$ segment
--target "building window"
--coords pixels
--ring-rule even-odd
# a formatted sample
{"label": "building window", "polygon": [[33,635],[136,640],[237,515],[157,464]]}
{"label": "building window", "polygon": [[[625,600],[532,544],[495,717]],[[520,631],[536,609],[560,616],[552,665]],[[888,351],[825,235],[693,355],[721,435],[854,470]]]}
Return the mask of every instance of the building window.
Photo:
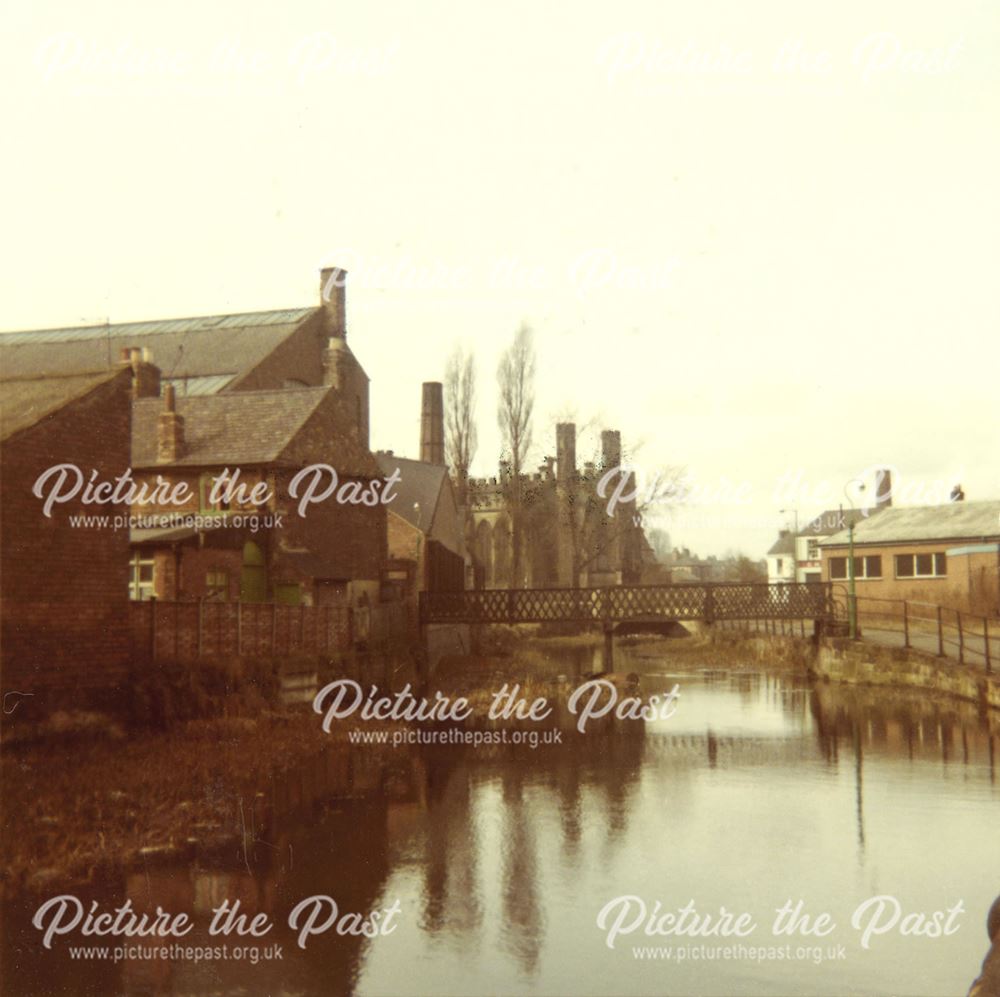
{"label": "building window", "polygon": [[213,503],[211,499],[217,476],[222,473],[206,472],[199,477],[199,493],[200,511],[206,513],[210,512],[223,513],[229,510],[230,504],[227,500],[218,500]]}
{"label": "building window", "polygon": [[807,542],[807,560],[816,561],[820,559],[820,554],[819,541],[816,539],[809,539]]}
{"label": "building window", "polygon": [[[881,554],[854,557],[854,579],[880,579],[882,575]],[[845,580],[849,578],[847,557],[830,557],[830,580]]]}
{"label": "building window", "polygon": [[776,572],[781,573],[783,570],[783,558],[776,558]]}
{"label": "building window", "polygon": [[147,601],[154,598],[154,558],[144,556],[137,551],[132,557],[130,564],[131,568],[130,574],[129,595],[132,601]]}
{"label": "building window", "polygon": [[206,601],[217,602],[223,602],[228,601],[229,591],[229,578],[227,572],[219,570],[211,570],[206,573],[205,592],[205,597]]}
{"label": "building window", "polygon": [[947,564],[946,555],[942,552],[936,553],[906,554],[895,555],[896,578],[928,578],[947,577]]}

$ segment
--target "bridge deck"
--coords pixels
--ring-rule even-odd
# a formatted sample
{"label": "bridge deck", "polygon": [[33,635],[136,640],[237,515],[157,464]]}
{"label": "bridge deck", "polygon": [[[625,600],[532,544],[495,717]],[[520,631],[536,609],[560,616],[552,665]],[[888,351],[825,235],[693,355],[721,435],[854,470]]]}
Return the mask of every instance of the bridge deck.
{"label": "bridge deck", "polygon": [[420,618],[422,623],[478,623],[585,622],[610,624],[624,621],[798,619],[824,619],[832,616],[831,590],[829,584],[761,584],[713,583],[593,588],[478,590],[449,593],[422,593],[420,599]]}

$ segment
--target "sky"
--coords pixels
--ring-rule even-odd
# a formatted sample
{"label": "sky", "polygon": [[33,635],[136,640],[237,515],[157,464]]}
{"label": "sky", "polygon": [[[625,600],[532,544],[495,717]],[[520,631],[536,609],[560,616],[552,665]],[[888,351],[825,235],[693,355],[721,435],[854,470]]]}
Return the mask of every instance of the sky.
{"label": "sky", "polygon": [[849,483],[890,465],[899,505],[942,500],[959,481],[969,499],[999,498],[1000,246],[1000,6],[990,2],[747,2],[409,3],[1,3],[0,59],[5,146],[0,330],[303,306],[318,302],[320,267],[347,267],[348,340],[372,379],[372,447],[417,454],[421,381],[442,379],[448,353],[460,343],[477,357],[480,443],[473,471],[494,474],[500,445],[496,414],[496,361],[522,322],[533,328],[538,359],[533,464],[554,449],[554,424],[569,417],[591,427],[578,446],[581,461],[594,452],[597,428],[617,428],[646,495],[658,475],[678,474],[688,483],[686,503],[650,505],[647,520],[700,554],[765,553],[779,527],[864,497]]}

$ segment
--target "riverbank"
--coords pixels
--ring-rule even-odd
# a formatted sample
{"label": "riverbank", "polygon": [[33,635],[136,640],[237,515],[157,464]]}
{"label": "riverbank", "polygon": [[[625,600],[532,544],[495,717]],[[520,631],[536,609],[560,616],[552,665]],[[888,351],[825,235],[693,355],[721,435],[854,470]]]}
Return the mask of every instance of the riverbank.
{"label": "riverbank", "polygon": [[953,697],[978,704],[983,710],[1000,711],[1000,675],[986,673],[982,667],[963,665],[913,648],[891,647],[864,641],[852,641],[846,638],[826,637],[815,640],[799,637],[725,630],[712,632],[709,638],[713,645],[730,654],[735,650],[758,662],[785,662],[788,666],[804,669],[817,679],[844,684],[912,689]]}
{"label": "riverbank", "polygon": [[253,717],[192,720],[169,731],[125,736],[113,725],[68,737],[51,737],[25,745],[5,746],[2,759],[4,895],[67,887],[123,872],[136,866],[185,856],[208,855],[254,839],[288,773],[314,770],[347,772],[350,750],[348,725],[323,734],[317,717],[301,708],[282,712],[265,711]]}

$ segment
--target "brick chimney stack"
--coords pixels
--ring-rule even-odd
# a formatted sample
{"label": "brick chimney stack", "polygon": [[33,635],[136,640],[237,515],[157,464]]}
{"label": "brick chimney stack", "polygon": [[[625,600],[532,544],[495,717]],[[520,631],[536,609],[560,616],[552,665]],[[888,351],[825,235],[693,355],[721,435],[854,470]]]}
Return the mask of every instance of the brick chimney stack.
{"label": "brick chimney stack", "polygon": [[184,448],[184,419],[176,411],[175,390],[173,384],[167,384],[164,390],[164,408],[158,419],[157,458],[158,462],[165,463],[173,462],[183,456]]}
{"label": "brick chimney stack", "polygon": [[875,479],[875,511],[892,506],[892,480],[890,468],[881,468],[876,472]]}
{"label": "brick chimney stack", "polygon": [[332,338],[346,340],[346,287],[347,271],[338,267],[330,267],[321,269],[320,297],[325,316],[327,334]]}
{"label": "brick chimney stack", "polygon": [[133,347],[124,347],[120,351],[118,368],[130,368],[132,373],[132,394],[134,398],[156,397],[160,395],[161,383],[161,372],[151,361],[152,355],[148,349],[141,349]]}
{"label": "brick chimney stack", "polygon": [[444,409],[443,404],[443,385],[439,382],[425,382],[422,386],[420,461],[438,465],[445,465]]}
{"label": "brick chimney stack", "polygon": [[564,483],[571,481],[576,472],[576,427],[574,423],[559,423],[556,427],[556,442],[557,480]]}

